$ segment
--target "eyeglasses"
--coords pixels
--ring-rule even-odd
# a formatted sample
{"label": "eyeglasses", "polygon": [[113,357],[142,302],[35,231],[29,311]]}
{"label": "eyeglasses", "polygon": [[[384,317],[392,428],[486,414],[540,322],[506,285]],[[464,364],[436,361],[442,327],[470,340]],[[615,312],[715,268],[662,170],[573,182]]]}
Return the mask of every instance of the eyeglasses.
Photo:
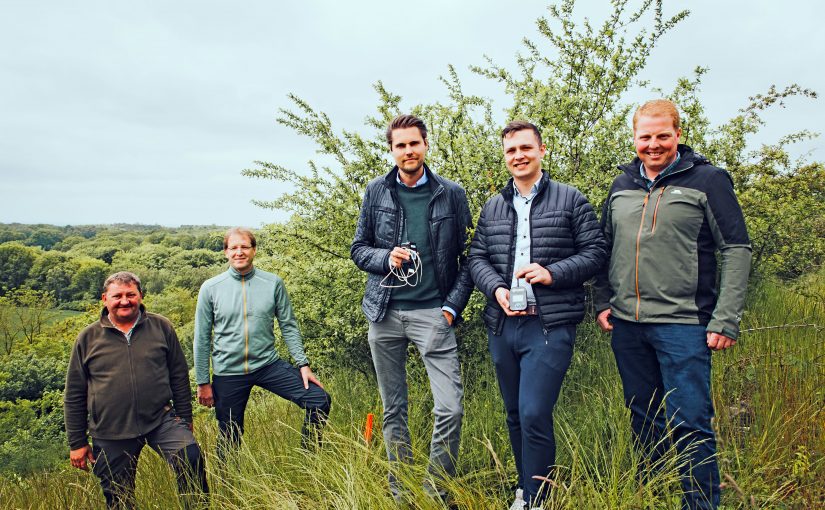
{"label": "eyeglasses", "polygon": [[233,252],[240,250],[240,251],[247,252],[252,250],[253,248],[252,246],[242,245],[240,246],[231,246],[227,248],[226,247],[226,251]]}

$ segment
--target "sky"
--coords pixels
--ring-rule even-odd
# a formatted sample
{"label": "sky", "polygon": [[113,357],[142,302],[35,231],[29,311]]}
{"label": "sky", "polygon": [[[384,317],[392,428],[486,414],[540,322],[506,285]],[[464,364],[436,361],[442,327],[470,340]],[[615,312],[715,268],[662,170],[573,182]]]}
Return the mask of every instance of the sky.
{"label": "sky", "polygon": [[[374,113],[378,98],[371,85],[378,81],[403,98],[402,108],[446,99],[445,90],[439,79],[452,63],[459,72],[465,92],[493,98],[502,125],[507,102],[498,85],[470,73],[468,66],[485,64],[484,55],[512,70],[524,37],[540,42],[534,20],[545,14],[549,1],[422,0],[405,4],[378,0],[277,2],[271,1],[48,1],[0,0],[0,223],[99,224],[107,223],[244,225],[254,227],[286,219],[286,213],[255,207],[250,200],[272,200],[287,189],[280,183],[243,177],[241,171],[261,159],[303,172],[317,155],[311,142],[275,121],[279,109],[291,107],[287,94],[295,93],[329,116],[335,128],[367,132],[363,120]],[[641,76],[666,92],[698,65],[708,67],[700,97],[713,124],[724,122],[772,84],[782,87],[794,82],[825,94],[825,30],[825,3],[820,0],[717,0],[664,1],[666,16],[687,8],[692,14],[661,40]],[[822,131],[825,99],[794,99],[765,116],[767,127],[756,141],[768,143],[793,130]],[[611,11],[609,0],[579,0],[575,14],[599,21]],[[798,145],[796,152],[818,161],[825,161],[825,141],[821,138]],[[639,102],[655,97],[655,92],[640,89],[627,98]]]}

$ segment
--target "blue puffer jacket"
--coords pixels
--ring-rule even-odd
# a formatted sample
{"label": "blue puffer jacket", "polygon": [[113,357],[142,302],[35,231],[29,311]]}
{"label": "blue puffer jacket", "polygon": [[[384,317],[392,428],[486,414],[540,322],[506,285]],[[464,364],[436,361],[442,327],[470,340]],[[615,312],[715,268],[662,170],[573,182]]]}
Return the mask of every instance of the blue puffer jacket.
{"label": "blue puffer jacket", "polygon": [[[585,312],[583,283],[596,274],[607,258],[607,247],[593,208],[581,192],[570,186],[553,181],[544,172],[530,211],[531,261],[546,267],[553,277],[552,285],[534,285],[533,289],[540,312],[540,317],[544,328],[581,322]],[[488,301],[484,313],[485,324],[498,335],[501,329],[505,315],[494,296],[495,291],[500,287],[510,288],[515,256],[516,212],[513,206],[513,183],[512,178],[501,192],[488,200],[482,210],[470,250],[469,264],[473,280]]]}
{"label": "blue puffer jacket", "polygon": [[[397,166],[388,173],[368,183],[359,216],[354,240],[351,246],[351,257],[357,267],[368,273],[366,289],[362,303],[362,308],[368,320],[379,323],[384,317],[390,297],[390,288],[380,287],[380,282],[389,273],[389,254],[395,246],[400,246],[405,213],[399,205],[396,189]],[[468,300],[473,287],[466,259],[467,230],[471,227],[472,221],[465,192],[458,184],[434,173],[425,165],[429,185],[433,187],[433,195],[428,206],[429,234],[438,288],[444,305],[456,310],[458,320]]]}

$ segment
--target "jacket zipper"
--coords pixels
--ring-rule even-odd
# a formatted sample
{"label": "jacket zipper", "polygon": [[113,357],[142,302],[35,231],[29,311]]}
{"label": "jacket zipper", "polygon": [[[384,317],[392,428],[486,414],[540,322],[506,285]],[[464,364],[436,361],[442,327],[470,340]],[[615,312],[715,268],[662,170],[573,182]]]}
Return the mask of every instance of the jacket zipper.
{"label": "jacket zipper", "polygon": [[656,204],[654,210],[652,223],[651,236],[655,233],[657,217],[658,208],[663,194],[667,186],[663,186],[657,198]]}
{"label": "jacket zipper", "polygon": [[648,191],[647,195],[645,195],[639,228],[637,234],[635,261],[635,290],[637,299],[635,315],[636,322],[639,320],[640,310],[639,272],[640,242],[646,214],[646,209],[651,191]]}
{"label": "jacket zipper", "polygon": [[245,342],[244,359],[244,373],[247,374],[249,373],[248,361],[249,345],[248,319],[247,314],[247,304],[245,284],[245,277],[242,273],[241,277],[242,287],[243,318],[244,320],[244,338]]}
{"label": "jacket zipper", "polygon": [[[116,330],[124,336],[127,344],[127,353],[129,361],[133,404],[135,411],[135,423],[137,432],[142,435],[143,433],[141,430],[137,411],[139,408],[136,392],[136,383],[134,371],[133,359],[131,349],[131,339],[124,333],[119,330]],[[134,333],[134,326],[131,332]]]}
{"label": "jacket zipper", "polygon": [[[433,263],[436,261],[435,252],[435,244],[432,235],[431,224],[433,204],[438,196],[443,192],[443,187],[440,183],[439,186],[433,194],[428,204],[428,225],[427,229]],[[442,282],[438,275],[438,271],[436,268],[436,280],[442,300],[446,299],[446,291],[442,287]]]}

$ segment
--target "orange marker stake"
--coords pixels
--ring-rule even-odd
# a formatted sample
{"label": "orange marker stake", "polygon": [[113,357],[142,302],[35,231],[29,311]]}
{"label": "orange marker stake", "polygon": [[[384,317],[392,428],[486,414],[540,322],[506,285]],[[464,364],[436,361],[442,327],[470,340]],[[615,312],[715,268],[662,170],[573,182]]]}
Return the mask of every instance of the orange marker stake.
{"label": "orange marker stake", "polygon": [[366,422],[364,432],[364,436],[365,442],[369,444],[371,441],[373,433],[373,427],[374,417],[373,413],[368,413],[366,418]]}

